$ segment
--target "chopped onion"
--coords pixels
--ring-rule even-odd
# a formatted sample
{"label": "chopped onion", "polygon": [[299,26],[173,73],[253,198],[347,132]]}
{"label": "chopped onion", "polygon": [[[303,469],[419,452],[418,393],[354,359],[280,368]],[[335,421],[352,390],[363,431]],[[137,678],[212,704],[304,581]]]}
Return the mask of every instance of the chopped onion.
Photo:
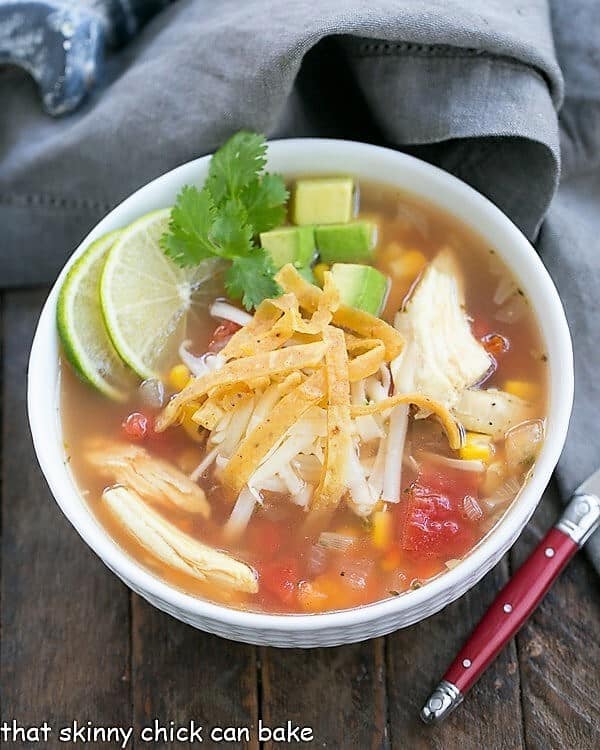
{"label": "chopped onion", "polygon": [[308,556],[307,565],[308,575],[314,577],[319,575],[324,572],[327,566],[327,560],[328,554],[326,548],[319,544],[315,544],[310,549]]}
{"label": "chopped onion", "polygon": [[237,539],[245,530],[249,522],[255,507],[257,503],[263,501],[259,493],[246,486],[242,490],[239,495],[230,516],[223,529],[224,533],[229,540]]}
{"label": "chopped onion", "polygon": [[422,451],[419,455],[430,461],[449,468],[473,472],[483,472],[485,469],[485,465],[481,460],[459,459],[455,459],[426,451]]}
{"label": "chopped onion", "polygon": [[518,322],[525,316],[528,310],[528,306],[526,300],[520,293],[516,293],[508,300],[504,306],[499,308],[494,315],[494,318],[500,322],[509,323],[509,324]]}
{"label": "chopped onion", "polygon": [[517,291],[517,287],[514,281],[509,276],[503,275],[498,284],[493,297],[493,302],[497,305],[502,305]]}
{"label": "chopped onion", "polygon": [[517,495],[522,487],[520,483],[514,476],[507,479],[490,495],[481,501],[488,509],[494,509],[498,506],[503,505],[513,500]]}
{"label": "chopped onion", "polygon": [[346,551],[352,547],[356,541],[354,537],[341,534],[334,532],[323,532],[319,535],[318,542],[319,546],[329,549],[334,549],[338,551]]}
{"label": "chopped onion", "polygon": [[219,447],[217,446],[207,453],[203,459],[193,471],[190,475],[190,479],[193,481],[197,481],[212,464],[215,460],[217,456]]}
{"label": "chopped onion", "polygon": [[151,408],[160,408],[164,406],[165,400],[165,391],[164,384],[158,378],[150,378],[142,382],[139,387],[139,391],[141,400],[144,405]]}
{"label": "chopped onion", "polygon": [[468,519],[472,521],[476,521],[480,519],[483,515],[483,511],[477,501],[474,497],[470,495],[466,495],[463,500],[463,508],[464,512]]}
{"label": "chopped onion", "polygon": [[217,299],[211,306],[209,310],[211,316],[217,318],[233,322],[242,327],[246,325],[252,320],[252,316],[222,299]]}
{"label": "chopped onion", "polygon": [[511,469],[518,469],[522,470],[530,468],[537,456],[543,440],[544,434],[544,424],[542,420],[537,419],[535,420],[529,420],[518,425],[509,430],[505,437],[505,447],[507,463]]}
{"label": "chopped onion", "polygon": [[191,340],[184,340],[179,347],[178,353],[181,360],[188,368],[193,375],[197,377],[202,376],[220,369],[225,364],[225,360],[221,355],[208,352],[198,356],[192,355],[188,348],[191,344]]}
{"label": "chopped onion", "polygon": [[315,454],[300,453],[292,460],[291,464],[307,482],[317,482],[319,481],[322,469],[322,463]]}

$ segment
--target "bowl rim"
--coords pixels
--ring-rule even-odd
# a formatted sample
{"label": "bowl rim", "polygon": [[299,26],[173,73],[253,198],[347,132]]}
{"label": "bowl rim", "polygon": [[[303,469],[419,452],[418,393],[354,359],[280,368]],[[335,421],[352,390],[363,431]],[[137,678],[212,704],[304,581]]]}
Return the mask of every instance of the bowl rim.
{"label": "bowl rim", "polygon": [[[145,184],[110,211],[87,235],[67,260],[44,305],[34,337],[29,361],[27,403],[29,420],[36,455],[55,500],[79,534],[107,566],[133,589],[189,615],[251,630],[304,631],[325,630],[362,624],[422,607],[427,601],[447,595],[446,602],[463,594],[496,563],[499,549],[507,549],[521,532],[535,509],[556,465],[566,438],[573,398],[574,382],[571,338],[559,295],[539,256],[519,229],[488,199],[454,176],[417,158],[392,149],[353,141],[317,138],[293,138],[268,141],[268,161],[297,160],[299,165],[307,148],[325,159],[333,153],[351,168],[354,160],[383,161],[398,169],[400,174],[420,178],[457,199],[476,214],[471,221],[459,216],[471,230],[483,235],[481,224],[486,222],[509,237],[519,261],[519,271],[506,258],[503,248],[494,244],[494,248],[520,281],[527,272],[536,291],[534,301],[529,287],[527,293],[543,333],[544,343],[549,352],[549,393],[547,422],[550,426],[532,476],[506,514],[459,564],[418,589],[355,608],[310,614],[272,614],[236,609],[192,596],[170,585],[140,565],[109,536],[79,493],[65,461],[64,448],[59,449],[63,460],[56,461],[56,444],[47,438],[50,429],[62,445],[57,390],[60,373],[55,318],[58,292],[68,268],[92,241],[109,229],[115,215],[140,216],[149,209],[135,209],[151,192],[183,185],[190,175],[205,172],[211,155],[187,162]],[[458,212],[444,206],[432,195],[416,192],[394,180],[382,178],[381,182],[425,198],[432,204],[456,216]]]}

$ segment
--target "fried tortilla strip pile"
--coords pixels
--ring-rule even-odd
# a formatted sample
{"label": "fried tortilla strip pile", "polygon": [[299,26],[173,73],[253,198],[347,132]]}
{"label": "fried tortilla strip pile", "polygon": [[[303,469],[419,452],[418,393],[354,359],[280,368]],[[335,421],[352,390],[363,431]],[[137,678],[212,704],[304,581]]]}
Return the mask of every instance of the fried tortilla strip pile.
{"label": "fried tortilla strip pile", "polygon": [[[387,413],[399,404],[413,404],[439,418],[453,448],[461,447],[462,429],[444,406],[418,392],[389,396],[380,379],[391,361],[403,350],[404,336],[383,320],[340,303],[340,296],[329,272],[325,273],[323,290],[307,282],[290,263],[279,271],[276,278],[284,292],[281,297],[262,301],[249,323],[235,333],[222,351],[223,367],[194,379],[165,407],[157,422],[157,430],[161,431],[191,414],[191,419],[208,432],[207,450],[208,462],[215,461],[215,476],[246,514],[251,503],[242,503],[250,487],[257,499],[262,488],[280,493],[287,487],[292,494],[307,492],[305,506],[313,518],[332,513],[348,491],[349,460],[354,449],[355,417],[377,415],[378,421],[385,421]],[[376,395],[371,403],[352,403],[350,384],[368,380]],[[317,466],[309,481],[295,475],[295,459]],[[321,427],[315,427],[315,415],[321,414]]]}

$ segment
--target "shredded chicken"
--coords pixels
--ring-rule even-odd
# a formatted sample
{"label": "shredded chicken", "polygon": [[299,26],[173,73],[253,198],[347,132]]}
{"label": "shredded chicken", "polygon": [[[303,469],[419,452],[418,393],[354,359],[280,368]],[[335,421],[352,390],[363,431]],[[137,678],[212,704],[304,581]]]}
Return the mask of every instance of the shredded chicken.
{"label": "shredded chicken", "polygon": [[207,580],[240,591],[254,593],[258,591],[258,583],[255,571],[248,565],[224,553],[207,546],[185,533],[169,522],[150,506],[133,490],[118,486],[105,490],[102,496],[102,500],[127,531],[151,554],[174,568],[202,580]]}
{"label": "shredded chicken", "polygon": [[123,485],[133,490],[145,499],[152,502],[172,504],[188,512],[200,514],[207,519],[210,515],[210,506],[202,489],[186,475],[173,465],[164,460],[152,455],[145,449],[139,446],[111,441],[96,441],[87,452],[87,458],[102,474],[118,484]]}
{"label": "shredded chicken", "polygon": [[532,408],[529,403],[518,397],[498,389],[469,389],[464,391],[454,410],[456,416],[467,430],[486,434],[491,436],[495,439],[502,439],[508,430],[532,416]]}
{"label": "shredded chicken", "polygon": [[[435,400],[448,409],[452,409],[459,400],[464,389],[478,382],[489,369],[491,362],[485,350],[472,334],[464,308],[464,297],[458,267],[450,250],[442,250],[424,272],[404,310],[396,315],[396,327],[414,344],[416,360],[414,375],[414,389]],[[429,414],[426,409],[421,416]]]}

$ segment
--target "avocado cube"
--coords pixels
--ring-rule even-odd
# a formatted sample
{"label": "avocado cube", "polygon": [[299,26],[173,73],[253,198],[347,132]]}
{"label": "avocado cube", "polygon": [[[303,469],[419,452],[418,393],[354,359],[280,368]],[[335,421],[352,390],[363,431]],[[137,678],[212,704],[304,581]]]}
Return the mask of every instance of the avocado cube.
{"label": "avocado cube", "polygon": [[338,178],[298,179],[293,190],[291,216],[292,222],[297,225],[324,224],[332,224],[349,222],[354,215],[354,183],[352,178]]}
{"label": "avocado cube", "polygon": [[389,286],[388,278],[372,266],[343,263],[335,263],[331,270],[333,280],[340,293],[341,301],[347,306],[362,310],[376,316],[380,313],[384,306],[387,297]]}
{"label": "avocado cube", "polygon": [[276,271],[288,263],[292,263],[297,268],[304,268],[312,263],[315,253],[314,231],[312,226],[304,226],[300,227],[282,227],[260,234],[260,244],[269,254]]}
{"label": "avocado cube", "polygon": [[376,243],[377,226],[371,222],[360,221],[344,224],[338,224],[315,227],[315,241],[322,261],[327,263],[344,262],[351,263],[371,261]]}

